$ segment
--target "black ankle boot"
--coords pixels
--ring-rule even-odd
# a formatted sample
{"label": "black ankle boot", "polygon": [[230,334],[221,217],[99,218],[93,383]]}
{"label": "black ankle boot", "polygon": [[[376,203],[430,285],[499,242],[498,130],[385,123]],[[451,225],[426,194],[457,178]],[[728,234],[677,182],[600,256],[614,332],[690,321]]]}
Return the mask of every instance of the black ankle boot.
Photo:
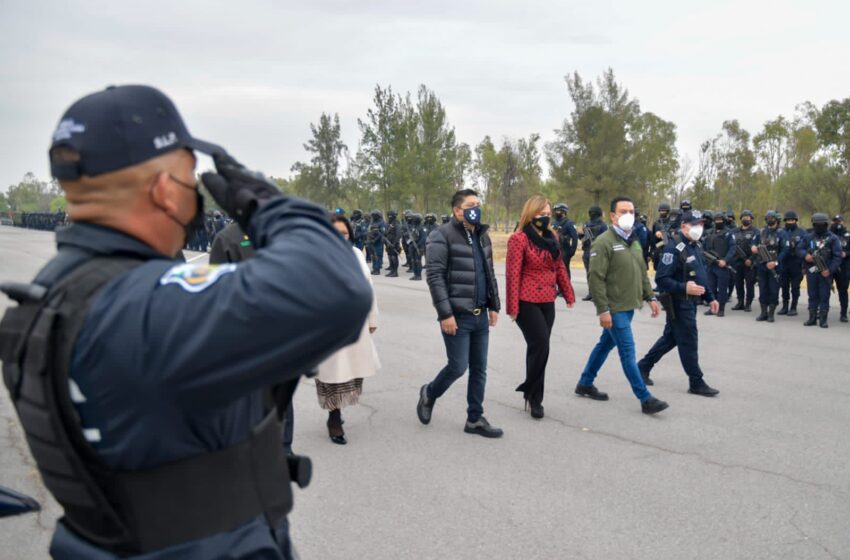
{"label": "black ankle boot", "polygon": [[776,305],[773,304],[769,305],[768,310],[767,322],[772,323],[775,321],[774,314],[776,309]]}
{"label": "black ankle boot", "polygon": [[848,323],[847,310],[846,308],[840,311],[840,315],[839,320],[843,323]]}
{"label": "black ankle boot", "polygon": [[828,328],[828,312],[826,311],[821,311],[819,315],[819,324],[820,328]]}
{"label": "black ankle boot", "polygon": [[788,316],[796,316],[798,315],[797,308],[797,300],[792,300],[790,307],[788,311]]}
{"label": "black ankle boot", "polygon": [[719,317],[724,317],[725,315],[725,303],[721,303],[723,304],[719,304],[719,309],[717,315]]}
{"label": "black ankle boot", "polygon": [[789,305],[788,301],[783,301],[783,303],[781,309],[776,313],[779,315],[787,315],[789,310]]}
{"label": "black ankle boot", "polygon": [[752,303],[751,302],[747,302],[745,305],[744,310],[746,312],[751,312],[752,310],[752,306],[751,308]]}
{"label": "black ankle boot", "polygon": [[756,319],[757,322],[762,322],[768,320],[768,309],[766,305],[760,303],[760,307],[761,311],[759,315]]}
{"label": "black ankle boot", "polygon": [[745,307],[742,301],[740,300],[739,299],[735,306],[730,309],[732,310],[744,310]]}
{"label": "black ankle boot", "polygon": [[809,310],[809,319],[803,323],[805,327],[806,326],[813,326],[817,324],[818,320],[818,315],[817,310]]}

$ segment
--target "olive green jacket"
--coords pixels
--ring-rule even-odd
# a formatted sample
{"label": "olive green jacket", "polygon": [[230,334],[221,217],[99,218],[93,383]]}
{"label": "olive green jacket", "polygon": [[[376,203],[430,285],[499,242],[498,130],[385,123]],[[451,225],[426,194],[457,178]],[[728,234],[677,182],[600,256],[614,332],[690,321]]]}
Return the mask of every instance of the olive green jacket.
{"label": "olive green jacket", "polygon": [[630,245],[610,227],[592,243],[589,261],[589,287],[597,313],[630,311],[642,307],[643,302],[656,299],[649,280],[641,244],[634,238]]}

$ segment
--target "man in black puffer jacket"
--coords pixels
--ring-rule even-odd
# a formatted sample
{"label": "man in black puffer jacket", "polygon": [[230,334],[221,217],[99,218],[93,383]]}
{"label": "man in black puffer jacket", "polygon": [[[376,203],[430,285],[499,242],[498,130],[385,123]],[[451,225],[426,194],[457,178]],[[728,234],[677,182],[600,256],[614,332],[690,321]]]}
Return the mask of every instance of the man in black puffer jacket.
{"label": "man in black puffer jacket", "polygon": [[448,357],[448,363],[431,383],[422,386],[416,413],[423,424],[429,424],[434,403],[469,367],[470,373],[467,395],[468,405],[465,432],[495,438],[502,437],[502,430],[492,427],[482,415],[485,387],[489,328],[496,325],[500,306],[497,283],[493,267],[492,247],[487,231],[489,227],[480,223],[481,213],[480,201],[475,191],[467,189],[455,192],[452,201],[453,218],[430,234],[426,245],[427,280],[440,325]]}

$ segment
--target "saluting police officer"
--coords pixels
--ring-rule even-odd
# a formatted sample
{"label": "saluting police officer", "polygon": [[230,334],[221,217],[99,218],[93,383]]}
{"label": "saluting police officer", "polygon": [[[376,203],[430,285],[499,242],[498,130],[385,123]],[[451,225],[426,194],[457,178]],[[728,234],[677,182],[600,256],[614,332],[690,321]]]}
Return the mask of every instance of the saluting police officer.
{"label": "saluting police officer", "polygon": [[659,292],[673,296],[672,311],[668,309],[667,321],[661,337],[638,363],[638,367],[645,382],[649,385],[653,384],[649,377],[651,370],[664,355],[674,348],[678,348],[680,360],[689,380],[689,393],[709,397],[716,396],[719,392],[704,381],[698,358],[698,338],[696,308],[700,299],[708,302],[713,313],[718,313],[719,305],[709,285],[708,275],[699,241],[703,232],[703,217],[700,211],[685,211],[680,222],[680,229],[667,243],[660,259],[660,267],[656,275],[656,283]]}
{"label": "saluting police officer", "polygon": [[798,248],[798,255],[805,261],[808,298],[809,319],[804,322],[804,326],[813,326],[818,323],[821,328],[828,328],[828,318],[830,291],[833,276],[837,273],[841,264],[841,244],[837,236],[829,231],[829,219],[825,213],[815,213],[812,217],[812,231],[806,234],[802,243]]}
{"label": "saluting police officer", "polygon": [[842,260],[834,279],[835,286],[837,291],[840,305],[840,322],[844,323],[848,322],[847,314],[848,306],[848,288],[850,285],[850,249],[847,248],[850,244],[850,233],[844,224],[844,219],[842,215],[838,214],[833,217],[833,222],[829,230],[838,238],[841,245],[841,250]]}
{"label": "saluting police officer", "polygon": [[[0,326],[4,378],[45,485],[65,511],[56,526],[50,552],[55,559],[142,557],[146,559],[293,558],[285,514],[291,509],[290,473],[304,484],[303,462],[288,462],[281,445],[277,412],[267,414],[266,389],[281,383],[293,390],[300,375],[358,336],[371,304],[371,290],[350,250],[330,225],[321,207],[284,195],[263,176],[246,170],[220,147],[192,138],[171,100],[158,90],[144,86],[120,86],[91,94],[71,105],[58,124],[50,151],[51,170],[65,193],[73,225],[57,233],[58,254],[38,274],[33,284],[2,286],[20,305],[7,311]],[[214,198],[250,235],[259,256],[244,263],[216,266],[174,261],[191,227],[203,218],[203,201],[195,181],[195,150],[213,155],[218,173],[205,173],[202,181]]]}
{"label": "saluting police officer", "polygon": [[784,218],[786,239],[788,246],[788,250],[780,271],[780,285],[782,297],[782,307],[777,313],[778,315],[797,316],[797,306],[800,295],[800,288],[803,276],[803,262],[796,252],[802,242],[806,232],[798,226],[798,215],[794,210],[785,211]]}
{"label": "saluting police officer", "polygon": [[779,274],[781,270],[781,265],[787,257],[788,247],[785,231],[779,228],[779,214],[773,210],[769,210],[765,216],[766,225],[752,241],[751,252],[758,261],[756,269],[759,288],[759,300],[761,313],[755,320],[760,322],[765,321],[773,323],[775,310],[778,304],[779,292]]}
{"label": "saluting police officer", "polygon": [[[725,306],[728,299],[729,292],[728,288],[731,280],[731,268],[729,264],[735,256],[735,242],[731,231],[726,228],[726,218],[724,213],[718,212],[713,215],[714,227],[711,233],[704,239],[704,251],[715,257],[713,263],[708,267],[709,287],[718,301],[718,309],[716,313],[718,317],[725,317]],[[708,315],[714,315],[713,309],[709,309],[703,314]]]}
{"label": "saluting police officer", "polygon": [[735,270],[735,289],[737,296],[737,303],[731,310],[743,310],[750,313],[752,302],[755,296],[755,286],[756,280],[752,257],[752,249],[753,241],[758,235],[758,230],[752,226],[754,215],[748,208],[741,212],[741,226],[733,231],[733,237],[736,245],[733,266]]}

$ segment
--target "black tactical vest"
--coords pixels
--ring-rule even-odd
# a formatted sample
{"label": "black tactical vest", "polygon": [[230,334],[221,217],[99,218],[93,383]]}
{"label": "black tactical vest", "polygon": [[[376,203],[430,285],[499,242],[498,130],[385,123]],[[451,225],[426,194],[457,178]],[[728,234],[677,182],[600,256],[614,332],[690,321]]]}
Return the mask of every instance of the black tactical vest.
{"label": "black tactical vest", "polygon": [[[97,293],[112,279],[144,263],[138,260],[94,257],[49,287],[32,284],[2,284],[0,289],[18,302],[19,306],[8,309],[0,323],[0,351],[4,381],[20,419],[29,446],[46,487],[64,509],[63,523],[83,538],[118,555],[142,554],[237,528],[262,514],[272,527],[280,523],[292,507],[291,479],[303,487],[309,483],[311,465],[305,457],[286,458],[281,443],[280,411],[272,411],[245,441],[232,447],[139,471],[119,472],[108,467],[84,438],[80,422],[70,397],[69,370],[76,339]],[[290,387],[278,391],[277,402],[289,403],[297,378]]]}

